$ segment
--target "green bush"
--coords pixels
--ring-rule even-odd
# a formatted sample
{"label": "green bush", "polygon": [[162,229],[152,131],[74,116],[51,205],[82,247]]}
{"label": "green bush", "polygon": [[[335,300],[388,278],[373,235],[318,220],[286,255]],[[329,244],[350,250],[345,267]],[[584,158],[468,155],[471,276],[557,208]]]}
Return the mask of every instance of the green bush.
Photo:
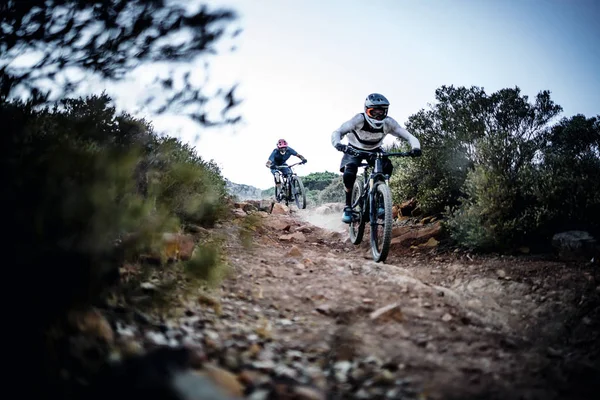
{"label": "green bush", "polygon": [[600,117],[587,118],[582,115],[576,115],[570,118],[563,118],[544,135],[539,151],[540,160],[533,168],[533,190],[538,202],[537,211],[540,236],[547,239],[560,230],[581,229],[600,235]]}
{"label": "green bush", "polygon": [[482,88],[444,87],[436,91],[436,103],[410,117],[406,125],[408,130],[420,139],[423,151],[422,158],[394,160],[395,172],[390,182],[395,201],[399,202],[415,197],[423,211],[431,214],[445,210],[449,232],[459,245],[478,250],[506,250],[522,245],[549,246],[551,235],[561,230],[580,229],[598,232],[600,209],[600,130],[597,118],[587,119],[581,115],[562,120],[552,127],[550,122],[563,110],[551,100],[549,91],[542,91],[531,101],[516,88],[500,90],[488,95]]}
{"label": "green bush", "polygon": [[[7,214],[5,229],[11,234],[7,244],[11,251],[10,262],[19,277],[16,282],[24,283],[34,294],[40,315],[47,315],[49,320],[77,304],[85,304],[97,300],[106,288],[117,281],[122,262],[140,251],[152,248],[166,231],[178,230],[183,223],[211,225],[223,215],[222,198],[225,192],[225,183],[214,163],[205,162],[188,146],[175,139],[160,137],[154,133],[150,124],[125,114],[117,114],[106,95],[63,101],[52,109],[35,109],[29,104],[18,102],[4,102],[0,104],[0,118],[3,128],[1,152],[2,156],[3,185],[2,208]],[[121,240],[133,234],[132,248],[116,245]],[[215,266],[202,263],[207,269]]]}
{"label": "green bush", "polygon": [[341,174],[326,171],[324,172],[311,173],[307,175],[302,177],[305,188],[309,191],[315,190],[316,191],[321,191],[331,184],[334,179],[338,178]]}
{"label": "green bush", "polygon": [[510,185],[498,175],[482,166],[478,166],[469,173],[465,183],[465,197],[461,199],[461,205],[452,209],[448,209],[449,218],[447,224],[453,238],[464,247],[474,250],[505,250],[525,236],[529,227],[526,212],[519,212],[516,205],[518,196],[516,189]]}
{"label": "green bush", "polygon": [[452,237],[464,246],[487,251],[492,248],[504,250],[523,244],[538,230],[539,215],[535,209],[540,199],[536,199],[532,190],[537,180],[534,171],[535,156],[539,149],[550,120],[560,112],[561,108],[552,102],[548,92],[540,92],[533,103],[517,89],[504,89],[484,97],[483,108],[487,116],[485,120],[483,134],[478,137],[473,146],[475,168],[468,173],[465,183],[465,196],[458,207],[453,208],[449,214],[449,225]]}
{"label": "green bush", "polygon": [[335,202],[345,202],[345,190],[342,176],[338,176],[325,188],[319,193],[317,201],[318,204],[328,203]]}

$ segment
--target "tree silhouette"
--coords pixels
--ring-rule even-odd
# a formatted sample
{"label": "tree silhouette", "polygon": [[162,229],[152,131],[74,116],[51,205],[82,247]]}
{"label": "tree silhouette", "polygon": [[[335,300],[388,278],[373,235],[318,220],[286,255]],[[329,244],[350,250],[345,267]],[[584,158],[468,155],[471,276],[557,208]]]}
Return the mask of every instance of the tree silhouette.
{"label": "tree silhouette", "polygon": [[[216,54],[216,46],[223,37],[239,35],[240,29],[229,33],[228,28],[237,17],[234,11],[227,9],[211,9],[194,1],[162,0],[6,0],[0,3],[0,101],[16,97],[26,97],[38,104],[71,95],[90,74],[112,82],[123,81],[128,73],[141,66],[170,66],[168,74],[153,80],[160,89],[160,96],[145,92],[140,102],[156,113],[175,111],[184,114],[205,125],[238,121],[240,117],[229,117],[228,112],[239,102],[235,95],[235,86],[219,90],[215,96],[225,102],[219,121],[209,120],[205,107],[210,97],[204,93],[202,84],[194,83],[191,78],[191,64],[200,57]],[[176,72],[177,66],[188,70]]]}

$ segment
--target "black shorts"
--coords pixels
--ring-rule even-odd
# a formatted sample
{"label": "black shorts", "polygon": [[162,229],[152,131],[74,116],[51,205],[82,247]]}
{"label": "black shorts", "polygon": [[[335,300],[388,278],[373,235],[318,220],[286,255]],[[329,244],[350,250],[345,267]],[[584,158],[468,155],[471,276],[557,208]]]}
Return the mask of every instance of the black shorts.
{"label": "black shorts", "polygon": [[[356,156],[345,153],[344,154],[341,161],[340,168],[340,172],[344,173],[345,167],[345,166],[349,164],[353,164],[357,166],[361,164],[363,161],[367,160],[369,164],[372,166],[374,165],[372,161],[368,161],[366,157],[362,156]],[[379,152],[383,151],[380,148],[370,151],[374,153]],[[367,150],[363,150],[361,151],[365,151]],[[385,159],[384,162],[385,164]]]}

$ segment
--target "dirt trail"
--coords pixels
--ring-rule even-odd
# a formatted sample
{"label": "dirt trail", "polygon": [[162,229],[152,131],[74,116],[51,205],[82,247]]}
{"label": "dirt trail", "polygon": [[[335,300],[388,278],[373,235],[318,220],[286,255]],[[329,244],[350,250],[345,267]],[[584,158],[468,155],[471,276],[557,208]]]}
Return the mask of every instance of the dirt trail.
{"label": "dirt trail", "polygon": [[[309,353],[329,357],[343,366],[339,361],[373,357],[397,376],[403,376],[403,382],[395,381],[397,385],[410,383],[423,399],[558,399],[595,398],[598,387],[598,299],[600,295],[600,272],[591,266],[571,264],[538,257],[477,257],[466,254],[436,254],[436,249],[393,251],[385,264],[371,262],[366,244],[356,247],[348,242],[345,227],[339,221],[340,212],[321,214],[305,210],[287,215],[262,215],[261,227],[253,234],[254,245],[249,248],[232,242],[229,248],[234,273],[224,284],[222,294],[236,299],[239,308],[271,311],[260,315],[272,326],[274,340]],[[361,391],[363,397],[341,379],[335,386],[339,398],[395,398],[390,390],[379,397]]]}

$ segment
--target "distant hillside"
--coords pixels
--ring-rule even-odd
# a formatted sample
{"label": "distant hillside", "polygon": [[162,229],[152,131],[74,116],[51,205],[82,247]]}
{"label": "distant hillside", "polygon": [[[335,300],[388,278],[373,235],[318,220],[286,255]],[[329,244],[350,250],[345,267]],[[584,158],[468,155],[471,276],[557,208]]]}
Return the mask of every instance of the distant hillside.
{"label": "distant hillside", "polygon": [[248,185],[235,183],[225,179],[226,183],[226,189],[229,194],[236,197],[240,200],[259,200],[263,197],[261,195],[262,191],[261,189]]}

